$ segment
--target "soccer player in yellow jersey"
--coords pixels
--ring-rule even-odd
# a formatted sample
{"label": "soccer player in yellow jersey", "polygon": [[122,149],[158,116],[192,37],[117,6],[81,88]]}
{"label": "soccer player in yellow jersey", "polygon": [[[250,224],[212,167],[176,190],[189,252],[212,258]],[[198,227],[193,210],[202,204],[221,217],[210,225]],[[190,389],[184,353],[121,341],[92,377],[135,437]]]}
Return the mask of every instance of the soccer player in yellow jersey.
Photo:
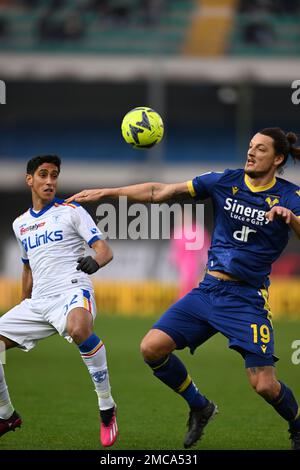
{"label": "soccer player in yellow jersey", "polygon": [[217,406],[200,392],[188,374],[186,367],[172,351],[188,347],[192,352],[219,331],[229,339],[229,347],[240,353],[244,359],[247,376],[253,389],[269,403],[279,415],[289,423],[289,430],[293,449],[300,450],[300,411],[296,400],[290,388],[276,377],[273,332],[267,301],[271,265],[280,255],[287,244],[291,230],[300,238],[300,188],[284,179],[276,177],[276,172],[284,166],[289,156],[300,160],[300,149],[295,146],[298,137],[292,132],[285,134],[280,128],[266,128],[254,135],[250,142],[244,169],[229,170],[219,173],[207,173],[196,177],[191,181],[172,184],[146,183],[120,188],[85,190],[68,200],[82,202],[93,201],[108,197],[126,196],[134,201],[158,203],[170,199],[180,199],[189,195],[196,201],[211,198],[213,202],[215,224],[208,256],[207,272],[203,281],[188,294],[168,309],[147,334],[140,345],[145,362],[152,368],[154,375],[186,400],[190,408],[188,430],[183,444],[187,449],[201,438],[205,426],[217,411]]}

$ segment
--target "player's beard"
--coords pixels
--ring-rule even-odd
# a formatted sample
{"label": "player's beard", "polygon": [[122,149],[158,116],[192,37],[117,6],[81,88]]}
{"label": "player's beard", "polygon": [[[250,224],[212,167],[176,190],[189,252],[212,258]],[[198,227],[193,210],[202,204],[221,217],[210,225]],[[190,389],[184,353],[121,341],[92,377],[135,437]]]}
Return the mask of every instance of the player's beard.
{"label": "player's beard", "polygon": [[260,178],[268,174],[270,172],[266,171],[262,171],[248,170],[244,169],[246,175],[247,174],[250,178],[257,179],[255,178]]}

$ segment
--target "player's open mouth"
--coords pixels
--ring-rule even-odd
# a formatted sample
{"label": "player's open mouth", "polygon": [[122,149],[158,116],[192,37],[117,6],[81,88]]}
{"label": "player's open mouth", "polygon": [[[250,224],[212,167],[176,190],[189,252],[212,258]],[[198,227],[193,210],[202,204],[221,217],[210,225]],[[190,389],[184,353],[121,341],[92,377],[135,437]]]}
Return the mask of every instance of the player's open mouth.
{"label": "player's open mouth", "polygon": [[49,194],[53,193],[53,189],[47,188],[49,189],[45,189],[44,192],[47,193],[51,193]]}

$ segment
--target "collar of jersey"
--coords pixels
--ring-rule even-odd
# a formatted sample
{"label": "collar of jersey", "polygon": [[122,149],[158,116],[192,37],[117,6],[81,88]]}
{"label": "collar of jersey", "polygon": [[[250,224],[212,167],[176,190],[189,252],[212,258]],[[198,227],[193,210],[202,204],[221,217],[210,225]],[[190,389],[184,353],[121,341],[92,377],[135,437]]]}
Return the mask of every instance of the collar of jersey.
{"label": "collar of jersey", "polygon": [[258,192],[265,191],[270,189],[275,185],[277,181],[275,175],[271,182],[266,185],[262,186],[256,186],[252,185],[247,174],[245,174],[244,179],[244,181],[247,187],[253,192]]}
{"label": "collar of jersey", "polygon": [[58,198],[54,198],[50,203],[38,212],[34,212],[32,206],[30,209],[30,213],[34,218],[38,218],[39,217],[49,210],[55,203],[60,203],[61,201],[62,200]]}

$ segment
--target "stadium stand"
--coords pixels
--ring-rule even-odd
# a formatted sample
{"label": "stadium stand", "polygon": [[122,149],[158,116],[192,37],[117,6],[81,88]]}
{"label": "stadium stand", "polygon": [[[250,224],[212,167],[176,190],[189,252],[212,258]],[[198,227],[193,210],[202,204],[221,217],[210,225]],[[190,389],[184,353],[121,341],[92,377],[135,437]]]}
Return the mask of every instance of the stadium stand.
{"label": "stadium stand", "polygon": [[121,54],[150,56],[157,55],[220,56],[228,54],[232,56],[298,56],[300,51],[300,31],[299,27],[300,11],[300,0],[253,0],[71,0],[0,0],[0,52],[13,52],[92,53],[111,55]]}
{"label": "stadium stand", "polygon": [[300,13],[300,4],[299,0],[290,0],[286,1],[280,0],[271,1],[267,0],[257,0],[253,1],[245,0],[241,0],[238,11],[236,15],[235,24],[232,33],[229,53],[236,56],[241,56],[245,57],[250,56],[298,56],[300,52],[300,31],[299,27]]}
{"label": "stadium stand", "polygon": [[80,1],[72,0],[16,0],[9,3],[1,2],[0,7],[0,36],[3,29],[6,41],[1,41],[0,51],[35,52],[86,52],[107,54],[120,54],[125,53],[130,55],[139,54],[147,55],[158,54],[176,54],[180,52],[192,13],[194,4],[193,0],[85,0]]}

